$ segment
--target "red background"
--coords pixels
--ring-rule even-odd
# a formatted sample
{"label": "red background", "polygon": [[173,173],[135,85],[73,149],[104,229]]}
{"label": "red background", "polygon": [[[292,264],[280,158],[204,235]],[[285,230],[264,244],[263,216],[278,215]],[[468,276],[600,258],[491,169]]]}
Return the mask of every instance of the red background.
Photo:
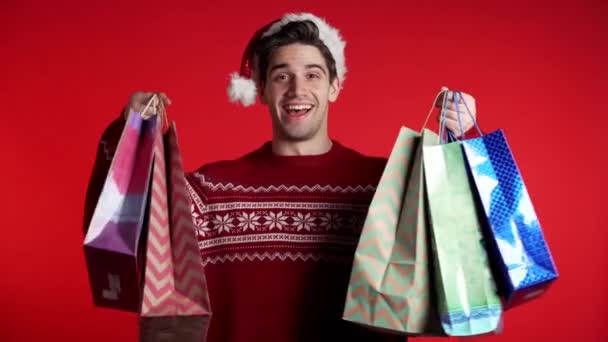
{"label": "red background", "polygon": [[263,106],[245,109],[228,103],[225,91],[228,74],[239,66],[243,49],[254,30],[287,11],[313,11],[340,28],[347,42],[348,73],[343,93],[330,112],[330,131],[333,137],[368,154],[387,156],[400,125],[419,128],[436,92],[443,84],[473,94],[478,101],[479,117],[484,130],[504,128],[519,164],[562,277],[544,297],[506,313],[505,333],[481,340],[496,341],[549,341],[561,336],[572,341],[606,341],[608,306],[606,287],[608,263],[605,198],[607,189],[604,172],[606,108],[608,6],[605,1],[556,1],[528,4],[522,1],[438,1],[430,2],[378,1],[355,4],[349,1],[321,1],[309,2],[267,1],[262,4],[242,1],[174,1],[152,2],[103,1],[91,6],[79,1],[40,2],[5,0],[0,5],[0,105],[4,119],[1,138],[2,234],[1,244],[0,341],[49,340],[134,341],[137,333],[135,315],[92,307],[83,255],[81,221],[85,189],[100,133],[121,109],[132,91],[142,89],[167,91],[174,103],[169,112],[177,124],[186,165],[189,170],[209,161],[236,157],[254,148],[270,137],[270,120]]}

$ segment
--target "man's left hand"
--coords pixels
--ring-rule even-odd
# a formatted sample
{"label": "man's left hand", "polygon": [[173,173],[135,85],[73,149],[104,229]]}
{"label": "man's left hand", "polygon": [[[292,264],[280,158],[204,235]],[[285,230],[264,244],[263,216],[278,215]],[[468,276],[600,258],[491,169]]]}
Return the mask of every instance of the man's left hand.
{"label": "man's left hand", "polygon": [[[435,105],[438,109],[442,109],[443,99],[447,94],[446,113],[446,128],[458,136],[462,136],[466,132],[474,126],[474,120],[476,120],[476,106],[474,97],[463,92],[459,92],[458,103],[454,102],[454,91],[444,91],[439,97]],[[460,112],[460,120],[462,127],[462,131],[458,119],[458,112]],[[441,121],[441,112],[436,118]]]}

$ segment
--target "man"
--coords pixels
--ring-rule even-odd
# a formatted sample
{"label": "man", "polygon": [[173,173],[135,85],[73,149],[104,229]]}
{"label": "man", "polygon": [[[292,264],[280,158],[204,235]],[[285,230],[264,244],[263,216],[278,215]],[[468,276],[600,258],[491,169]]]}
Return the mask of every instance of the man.
{"label": "man", "polygon": [[[387,159],[365,156],[330,138],[328,131],[329,104],[338,99],[345,77],[344,43],[338,31],[321,19],[310,14],[291,14],[258,30],[249,44],[244,56],[240,74],[232,76],[229,93],[232,100],[251,105],[258,96],[269,109],[273,127],[272,141],[238,159],[210,163],[187,175],[193,205],[192,214],[197,227],[202,260],[205,267],[213,313],[208,341],[405,341],[404,337],[372,331],[341,319],[354,252],[367,210]],[[152,93],[138,92],[131,97],[128,106],[140,113]],[[459,133],[455,109],[458,104],[448,101],[448,129]],[[474,112],[474,99],[465,94],[468,107]],[[462,124],[465,130],[471,127],[471,121],[465,117]],[[167,106],[171,102],[163,93],[161,97]]]}

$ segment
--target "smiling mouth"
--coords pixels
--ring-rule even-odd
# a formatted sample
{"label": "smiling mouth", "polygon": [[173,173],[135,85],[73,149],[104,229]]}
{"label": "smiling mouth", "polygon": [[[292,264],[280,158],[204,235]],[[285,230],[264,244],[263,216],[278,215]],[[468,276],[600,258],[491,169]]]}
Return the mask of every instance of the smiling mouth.
{"label": "smiling mouth", "polygon": [[288,116],[296,118],[301,117],[309,113],[314,107],[313,105],[307,104],[302,104],[300,105],[287,105],[283,106],[283,109]]}

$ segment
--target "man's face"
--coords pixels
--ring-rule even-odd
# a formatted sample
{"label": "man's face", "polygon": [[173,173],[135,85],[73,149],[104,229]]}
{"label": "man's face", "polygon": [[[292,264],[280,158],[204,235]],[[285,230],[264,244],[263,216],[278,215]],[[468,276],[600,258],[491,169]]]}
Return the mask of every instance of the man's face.
{"label": "man's face", "polygon": [[313,46],[295,43],[278,48],[271,57],[262,94],[262,102],[268,105],[272,119],[274,136],[289,141],[303,141],[312,139],[321,135],[327,135],[327,124],[328,102],[334,102],[337,98],[340,91],[338,78],[331,82],[328,67],[319,49]]}

